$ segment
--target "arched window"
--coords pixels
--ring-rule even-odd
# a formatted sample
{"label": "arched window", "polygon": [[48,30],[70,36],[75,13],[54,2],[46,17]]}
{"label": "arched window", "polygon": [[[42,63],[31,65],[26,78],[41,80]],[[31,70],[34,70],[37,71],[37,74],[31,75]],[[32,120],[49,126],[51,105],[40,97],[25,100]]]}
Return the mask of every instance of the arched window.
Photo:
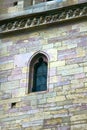
{"label": "arched window", "polygon": [[29,92],[34,92],[43,91],[47,90],[47,74],[48,62],[47,58],[44,54],[40,53],[36,55],[31,61],[30,65],[29,80]]}

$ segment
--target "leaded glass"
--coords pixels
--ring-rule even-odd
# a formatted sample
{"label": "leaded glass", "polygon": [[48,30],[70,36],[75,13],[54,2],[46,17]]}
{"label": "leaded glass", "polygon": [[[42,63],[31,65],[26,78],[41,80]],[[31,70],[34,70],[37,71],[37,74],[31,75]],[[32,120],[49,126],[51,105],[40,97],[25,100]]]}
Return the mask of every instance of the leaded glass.
{"label": "leaded glass", "polygon": [[41,91],[45,91],[47,88],[47,63],[42,60],[44,59],[40,58],[39,59],[38,64],[37,62],[34,66],[34,70],[33,81],[33,86],[32,91],[34,92]]}

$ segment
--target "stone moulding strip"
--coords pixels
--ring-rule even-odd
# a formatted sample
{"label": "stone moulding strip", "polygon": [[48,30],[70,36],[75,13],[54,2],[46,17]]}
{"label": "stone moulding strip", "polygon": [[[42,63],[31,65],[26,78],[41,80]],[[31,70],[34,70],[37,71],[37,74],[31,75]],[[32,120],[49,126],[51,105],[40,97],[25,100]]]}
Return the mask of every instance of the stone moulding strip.
{"label": "stone moulding strip", "polygon": [[2,20],[0,24],[0,34],[13,33],[11,32],[19,31],[27,29],[31,29],[37,27],[43,26],[46,25],[50,25],[56,23],[60,23],[71,20],[71,21],[76,19],[77,20],[78,18],[82,18],[87,17],[87,1],[86,3],[74,5],[73,6],[69,6],[65,7],[52,10],[38,13],[30,15],[29,15],[18,17],[13,18],[5,20]]}

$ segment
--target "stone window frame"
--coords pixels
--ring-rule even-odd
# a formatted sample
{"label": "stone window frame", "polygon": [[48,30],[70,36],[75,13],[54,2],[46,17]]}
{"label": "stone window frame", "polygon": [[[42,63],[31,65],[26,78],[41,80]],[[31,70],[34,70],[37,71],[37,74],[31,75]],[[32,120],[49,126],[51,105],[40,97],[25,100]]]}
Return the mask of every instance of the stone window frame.
{"label": "stone window frame", "polygon": [[42,52],[38,52],[36,53],[30,58],[28,66],[29,70],[28,68],[29,71],[27,72],[29,72],[28,77],[28,95],[29,93],[34,93],[34,92],[32,92],[33,82],[34,66],[38,61],[39,58],[42,57],[45,63],[46,61],[47,65],[47,89],[44,91],[39,91],[35,92],[36,93],[40,92],[38,93],[43,92],[49,91],[48,90],[48,80],[49,66],[49,57],[46,53]]}

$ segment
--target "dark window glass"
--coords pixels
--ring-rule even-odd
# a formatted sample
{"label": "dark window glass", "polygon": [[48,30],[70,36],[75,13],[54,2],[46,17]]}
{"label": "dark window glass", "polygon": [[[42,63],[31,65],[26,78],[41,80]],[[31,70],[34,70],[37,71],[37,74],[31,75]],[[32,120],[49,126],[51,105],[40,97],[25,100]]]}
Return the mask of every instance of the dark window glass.
{"label": "dark window glass", "polygon": [[34,66],[33,80],[33,85],[32,92],[43,91],[45,91],[47,88],[47,63],[43,61],[43,58],[39,58],[38,64],[37,62]]}

